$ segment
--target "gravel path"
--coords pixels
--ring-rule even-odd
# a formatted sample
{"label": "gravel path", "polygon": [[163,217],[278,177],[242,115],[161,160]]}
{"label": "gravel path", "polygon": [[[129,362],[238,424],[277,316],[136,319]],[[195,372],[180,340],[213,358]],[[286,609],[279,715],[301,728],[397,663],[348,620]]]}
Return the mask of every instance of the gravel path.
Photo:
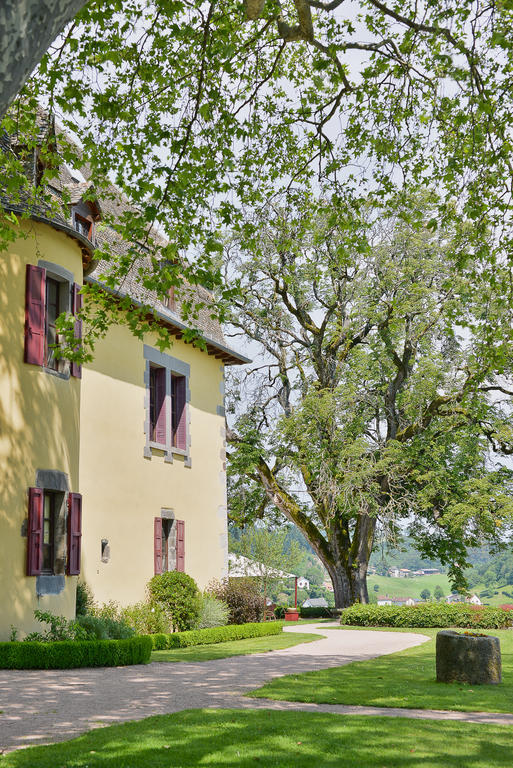
{"label": "gravel path", "polygon": [[420,644],[427,640],[426,636],[412,633],[394,633],[374,631],[329,630],[329,625],[319,628],[303,626],[288,627],[286,631],[325,633],[324,639],[269,653],[235,657],[199,663],[154,663],[144,666],[93,669],[32,671],[0,670],[0,750],[9,751],[23,746],[63,741],[93,728],[128,720],[138,720],[152,715],[170,713],[191,708],[263,708],[433,718],[456,719],[478,722],[513,722],[513,716],[469,713],[455,713],[330,705],[315,705],[242,698],[244,694],[276,676],[330,667],[387,654]]}

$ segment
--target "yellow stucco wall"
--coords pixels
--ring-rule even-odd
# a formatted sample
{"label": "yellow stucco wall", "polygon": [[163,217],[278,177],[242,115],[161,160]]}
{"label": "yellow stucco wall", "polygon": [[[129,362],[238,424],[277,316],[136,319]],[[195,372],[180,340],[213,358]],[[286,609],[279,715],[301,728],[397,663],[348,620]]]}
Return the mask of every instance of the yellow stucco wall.
{"label": "yellow stucco wall", "polygon": [[[125,326],[115,326],[110,329],[105,339],[97,344],[94,361],[83,368],[81,418],[81,488],[83,496],[83,576],[99,602],[114,600],[126,605],[144,599],[146,582],[154,575],[153,522],[163,508],[172,509],[176,519],[185,520],[185,569],[203,588],[212,577],[220,577],[226,573],[226,528],[224,458],[224,418],[217,412],[223,401],[222,390],[223,372],[219,361],[196,348],[177,340],[166,353],[190,365],[190,467],[185,466],[184,457],[175,455],[172,464],[165,462],[162,451],[153,451],[151,458],[144,457],[145,396],[143,342],[135,338]],[[101,539],[108,539],[111,559],[106,563],[101,561]],[[153,340],[149,336],[144,342],[151,346]]]}
{"label": "yellow stucco wall", "polygon": [[69,616],[74,616],[76,577],[66,577],[64,590],[60,595],[36,597],[36,577],[26,577],[26,536],[22,536],[22,527],[27,518],[28,488],[35,485],[37,469],[57,470],[68,475],[71,491],[80,491],[79,471],[80,381],[76,379],[63,380],[37,366],[24,364],[25,280],[26,264],[36,264],[42,259],[55,263],[73,272],[75,282],[82,283],[82,263],[80,249],[72,239],[44,224],[23,221],[22,226],[29,235],[27,239],[19,239],[0,255],[0,538],[1,546],[0,569],[0,640],[8,639],[11,624],[25,632],[42,627],[33,620],[33,609],[38,608]]}

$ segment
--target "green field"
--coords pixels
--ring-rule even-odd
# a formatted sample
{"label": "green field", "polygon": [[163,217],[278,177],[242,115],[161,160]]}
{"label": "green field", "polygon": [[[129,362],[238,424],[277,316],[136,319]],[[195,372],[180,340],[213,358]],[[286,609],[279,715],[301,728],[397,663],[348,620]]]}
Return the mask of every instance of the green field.
{"label": "green field", "polygon": [[[438,584],[442,589],[445,596],[452,592],[447,574],[437,574],[412,578],[404,578],[386,577],[374,575],[368,577],[368,587],[369,595],[387,595],[391,597],[410,597],[420,599],[420,594],[423,589],[429,589],[432,597],[435,588]],[[379,587],[379,591],[375,592],[374,589],[376,583]]]}
{"label": "green field", "polygon": [[[442,589],[445,596],[453,592],[446,573],[412,578],[400,578],[372,575],[367,578],[369,597],[387,595],[391,597],[409,597],[420,599],[421,590],[429,589],[433,598],[434,589],[438,584]],[[483,603],[496,606],[503,604],[513,604],[513,598],[503,593],[503,589],[513,595],[513,585],[504,584],[499,588],[491,588],[499,594],[481,599]],[[479,584],[468,590],[472,594],[477,594],[486,589],[485,584]],[[380,589],[376,592],[374,587],[377,583]]]}

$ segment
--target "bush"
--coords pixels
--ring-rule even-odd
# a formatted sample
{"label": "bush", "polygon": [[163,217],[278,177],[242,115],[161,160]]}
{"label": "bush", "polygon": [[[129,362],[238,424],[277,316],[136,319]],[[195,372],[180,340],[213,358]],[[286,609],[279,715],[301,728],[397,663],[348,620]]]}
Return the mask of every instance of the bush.
{"label": "bush", "polygon": [[24,638],[23,642],[31,642],[46,643],[69,640],[70,641],[84,640],[88,639],[87,633],[76,620],[69,620],[62,616],[58,616],[51,613],[39,610],[34,610],[34,616],[39,622],[48,624],[49,628],[45,631],[39,632],[33,632],[29,634]]}
{"label": "bush", "polygon": [[341,616],[341,624],[360,626],[419,627],[434,627],[439,628],[456,627],[492,629],[505,628],[512,625],[511,614],[499,608],[474,606],[467,604],[449,604],[428,603],[412,606],[381,606],[356,604],[344,610]]}
{"label": "bush", "polygon": [[94,612],[94,600],[91,588],[83,581],[79,579],[76,586],[76,616],[90,614]]}
{"label": "bush", "polygon": [[121,609],[120,614],[124,622],[132,628],[139,635],[143,635],[159,633],[167,633],[172,631],[172,627],[171,616],[169,612],[163,605],[156,601],[150,602],[140,602]]}
{"label": "bush", "polygon": [[156,651],[173,648],[212,644],[229,641],[280,634],[283,630],[283,624],[275,622],[265,622],[234,625],[167,634],[152,635],[153,647]]}
{"label": "bush", "polygon": [[279,604],[281,605],[276,605],[274,612],[277,619],[284,619],[287,606],[286,604]]}
{"label": "bush", "polygon": [[301,618],[331,618],[333,614],[333,609],[327,607],[300,607],[300,614]]}
{"label": "bush", "polygon": [[162,574],[155,575],[148,583],[148,590],[151,600],[159,603],[167,609],[171,615],[174,629],[180,631],[188,630],[197,624],[200,607],[199,590],[193,578],[184,573],[176,571],[170,571]]}
{"label": "bush", "polygon": [[65,669],[81,667],[119,666],[145,663],[149,663],[152,647],[151,637],[132,637],[127,639],[115,640],[69,640],[43,643],[35,641],[27,642],[0,642],[0,669]]}
{"label": "bush", "polygon": [[250,578],[229,578],[221,581],[217,580],[212,580],[207,587],[208,592],[226,603],[229,609],[229,624],[242,624],[250,622],[258,622],[262,620],[264,612],[265,602],[258,584]]}
{"label": "bush", "polygon": [[211,628],[225,625],[228,623],[229,611],[228,605],[223,601],[205,592],[201,597],[199,618],[198,620],[197,629]]}
{"label": "bush", "polygon": [[108,619],[116,621],[121,621],[121,612],[122,610],[120,604],[112,600],[108,602],[100,605],[94,605],[92,612],[92,614],[100,618],[104,619]]}
{"label": "bush", "polygon": [[132,637],[135,633],[133,628],[123,621],[102,618],[90,615],[81,615],[77,617],[77,621],[87,634],[87,639],[96,639],[100,640],[109,639],[124,639]]}

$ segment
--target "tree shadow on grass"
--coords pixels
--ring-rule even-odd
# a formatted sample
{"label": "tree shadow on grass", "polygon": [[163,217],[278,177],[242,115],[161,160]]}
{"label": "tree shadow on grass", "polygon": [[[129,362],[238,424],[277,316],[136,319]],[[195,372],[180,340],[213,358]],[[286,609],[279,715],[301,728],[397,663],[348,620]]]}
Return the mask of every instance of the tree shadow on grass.
{"label": "tree shadow on grass", "polygon": [[218,768],[248,768],[257,764],[279,768],[355,768],[463,768],[505,768],[511,765],[512,735],[508,727],[371,717],[360,717],[294,712],[214,710],[190,710],[172,715],[156,716],[134,723],[127,723],[91,732],[72,741],[46,747],[35,747],[12,753],[0,760],[1,768],[125,768],[185,768],[202,765]]}

